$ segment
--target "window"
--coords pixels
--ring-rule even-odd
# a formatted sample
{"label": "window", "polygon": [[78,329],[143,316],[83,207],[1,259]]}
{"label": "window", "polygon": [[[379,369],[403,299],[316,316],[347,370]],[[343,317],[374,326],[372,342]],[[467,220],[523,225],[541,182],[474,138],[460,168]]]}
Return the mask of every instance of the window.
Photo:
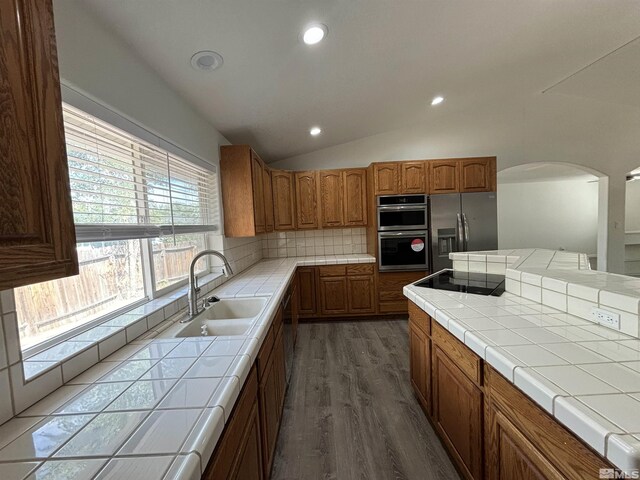
{"label": "window", "polygon": [[[22,350],[37,346],[47,346],[63,334],[68,337],[78,328],[99,322],[186,283],[189,265],[195,254],[207,247],[208,232],[216,231],[217,211],[217,180],[213,168],[187,161],[168,151],[123,131],[75,108],[64,105],[64,122],[79,262],[81,273],[77,276],[26,286],[15,290]],[[208,271],[209,267],[204,259],[197,264],[199,273]]]}

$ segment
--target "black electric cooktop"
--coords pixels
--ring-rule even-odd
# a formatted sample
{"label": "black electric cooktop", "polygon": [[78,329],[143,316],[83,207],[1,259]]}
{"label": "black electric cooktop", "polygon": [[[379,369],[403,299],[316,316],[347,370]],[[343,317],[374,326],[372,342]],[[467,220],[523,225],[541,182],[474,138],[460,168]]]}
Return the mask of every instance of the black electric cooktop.
{"label": "black electric cooktop", "polygon": [[505,276],[494,274],[456,271],[446,269],[429,276],[424,279],[414,283],[415,286],[457,292],[489,296],[500,296],[505,290],[504,286]]}

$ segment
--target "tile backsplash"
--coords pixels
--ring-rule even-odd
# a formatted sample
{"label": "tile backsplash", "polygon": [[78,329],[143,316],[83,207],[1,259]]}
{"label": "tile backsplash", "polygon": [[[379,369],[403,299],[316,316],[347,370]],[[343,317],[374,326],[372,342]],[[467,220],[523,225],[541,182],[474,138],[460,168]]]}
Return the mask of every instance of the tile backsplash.
{"label": "tile backsplash", "polygon": [[300,256],[333,255],[337,254],[366,253],[366,228],[344,228],[342,229],[331,229],[289,232],[276,232],[263,235],[262,246],[262,257],[267,258],[278,258]]}

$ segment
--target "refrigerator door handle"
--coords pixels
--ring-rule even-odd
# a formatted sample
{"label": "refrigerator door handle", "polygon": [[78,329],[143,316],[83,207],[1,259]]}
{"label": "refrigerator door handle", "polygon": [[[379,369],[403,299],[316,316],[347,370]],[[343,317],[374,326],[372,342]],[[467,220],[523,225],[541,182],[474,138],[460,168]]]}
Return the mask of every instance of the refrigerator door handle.
{"label": "refrigerator door handle", "polygon": [[462,217],[460,213],[456,213],[457,219],[457,227],[456,232],[457,246],[456,251],[463,251],[465,250],[464,246],[463,227]]}
{"label": "refrigerator door handle", "polygon": [[462,214],[463,223],[464,229],[463,227],[464,235],[464,251],[468,251],[469,237],[470,234],[469,229],[469,224],[465,213]]}

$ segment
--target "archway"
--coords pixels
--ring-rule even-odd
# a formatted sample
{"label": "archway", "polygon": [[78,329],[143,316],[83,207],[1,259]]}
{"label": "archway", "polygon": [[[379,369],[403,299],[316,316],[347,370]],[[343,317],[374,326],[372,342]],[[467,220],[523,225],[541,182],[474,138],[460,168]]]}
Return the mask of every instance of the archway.
{"label": "archway", "polygon": [[599,214],[600,178],[607,178],[604,174],[585,167],[566,163],[549,163],[542,162],[519,165],[498,172],[498,220],[499,248],[503,249],[536,247],[579,252],[588,254],[592,264],[592,268],[596,268],[599,238]]}

